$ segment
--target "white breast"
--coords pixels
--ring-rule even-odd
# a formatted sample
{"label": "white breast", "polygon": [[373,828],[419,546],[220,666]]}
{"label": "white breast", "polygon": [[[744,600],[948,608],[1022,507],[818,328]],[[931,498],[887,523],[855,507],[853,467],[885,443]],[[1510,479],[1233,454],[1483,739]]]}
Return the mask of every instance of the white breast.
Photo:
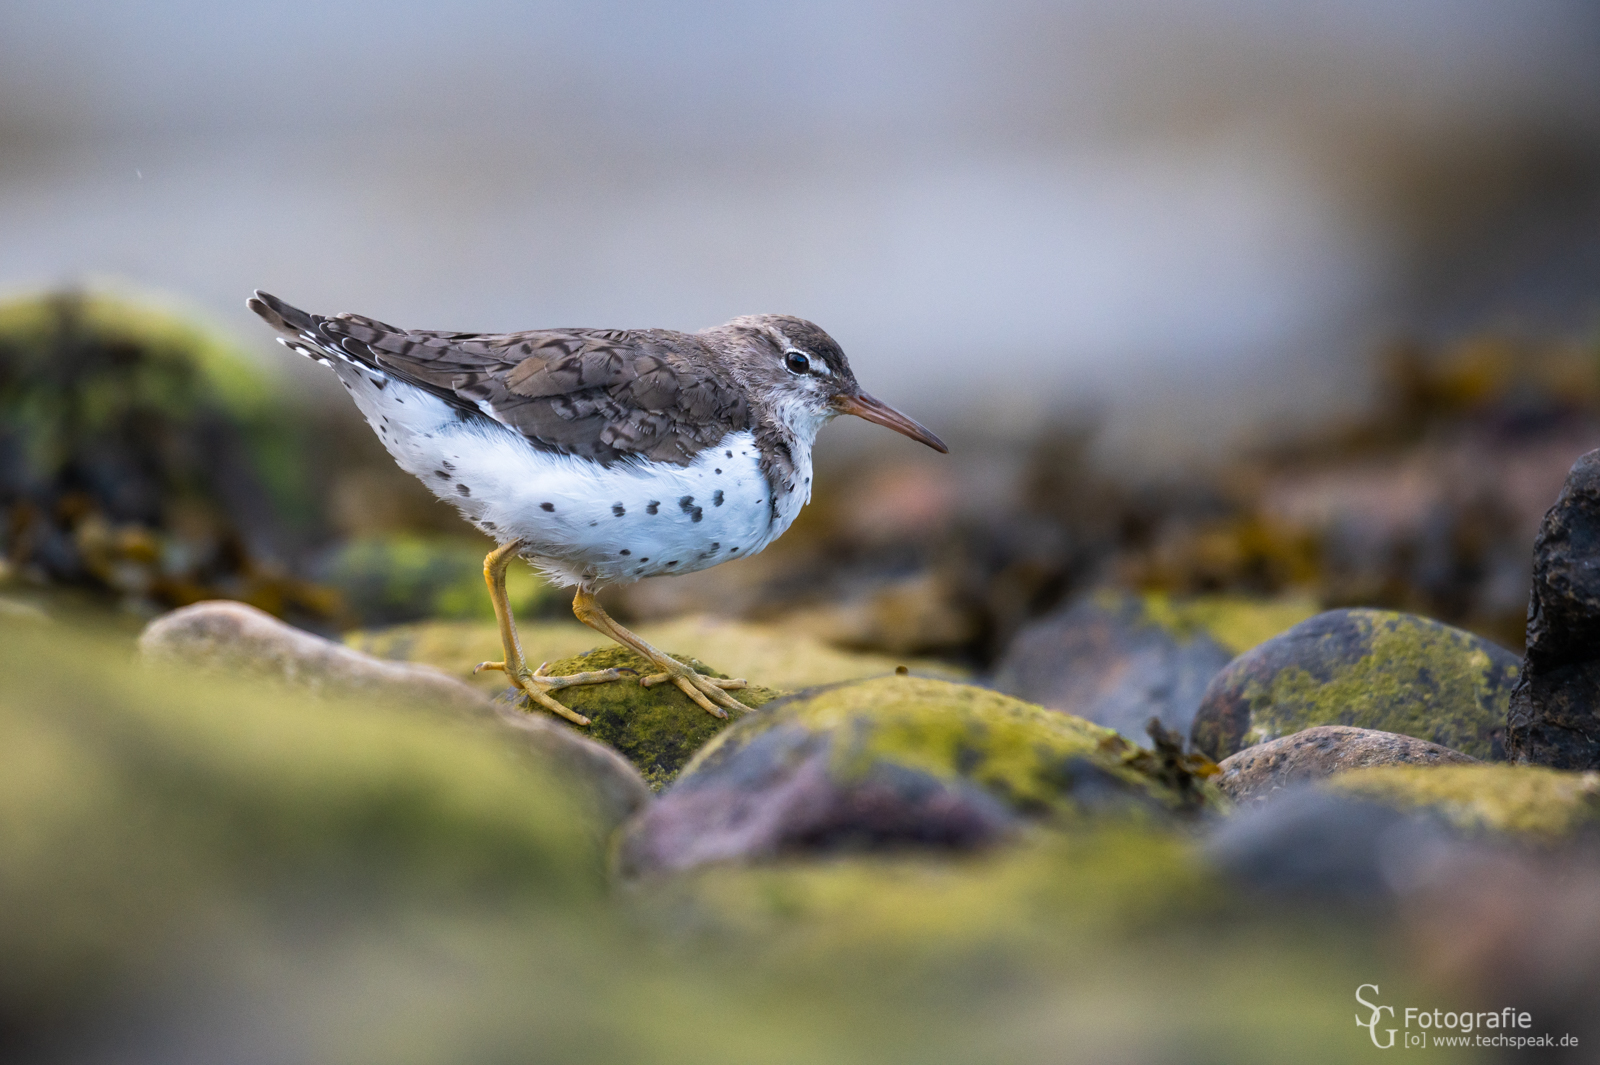
{"label": "white breast", "polygon": [[455,410],[429,393],[390,378],[380,390],[375,381],[345,367],[337,367],[361,409],[399,464],[498,541],[524,540],[527,555],[558,583],[624,583],[655,575],[691,572],[757,553],[786,529],[810,496],[810,455],[798,456],[797,484],[787,492],[781,484],[776,502],[761,467],[754,439],[749,431],[730,432],[715,447],[702,450],[688,466],[625,461],[606,468],[591,460],[539,451],[513,429],[482,420],[460,421]]}

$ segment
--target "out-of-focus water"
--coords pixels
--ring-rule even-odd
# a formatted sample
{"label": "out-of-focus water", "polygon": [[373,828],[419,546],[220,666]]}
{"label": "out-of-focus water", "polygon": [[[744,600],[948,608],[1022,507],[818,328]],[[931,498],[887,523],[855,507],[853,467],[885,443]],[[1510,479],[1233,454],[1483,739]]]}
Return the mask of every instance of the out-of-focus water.
{"label": "out-of-focus water", "polygon": [[[1113,434],[1166,441],[1347,401],[1361,390],[1350,369],[1374,341],[1460,296],[1455,273],[1557,193],[1587,203],[1582,147],[1600,124],[1599,22],[1583,3],[1543,0],[1510,10],[1488,3],[1210,3],[690,5],[389,5],[347,0],[258,11],[187,3],[10,5],[0,22],[0,291],[93,280],[171,293],[253,337],[241,296],[259,285],[321,311],[357,310],[404,325],[489,330],[563,324],[701,327],[744,312],[785,311],[817,319],[842,342],[872,390],[927,417],[1025,429],[1062,406],[1108,405]],[[1515,162],[1548,156],[1572,171],[1553,192]]]}

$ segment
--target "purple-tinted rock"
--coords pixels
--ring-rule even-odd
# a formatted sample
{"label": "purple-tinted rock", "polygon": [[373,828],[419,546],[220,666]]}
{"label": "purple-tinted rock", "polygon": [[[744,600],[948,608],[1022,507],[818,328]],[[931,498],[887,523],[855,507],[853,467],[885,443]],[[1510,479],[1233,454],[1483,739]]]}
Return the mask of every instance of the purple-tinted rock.
{"label": "purple-tinted rock", "polygon": [[1219,763],[1222,773],[1216,782],[1235,802],[1262,801],[1293,785],[1323,778],[1344,770],[1401,764],[1428,765],[1473,763],[1477,760],[1452,749],[1417,738],[1382,731],[1340,726],[1319,726],[1241,750]]}
{"label": "purple-tinted rock", "polygon": [[1016,636],[997,668],[993,683],[999,691],[1115,729],[1126,738],[1141,743],[1148,720],[1156,716],[1163,726],[1186,736],[1209,680],[1230,661],[1231,653],[1203,631],[1176,633],[1150,619],[1138,597],[1101,595],[1080,600],[1064,610],[1027,626]]}
{"label": "purple-tinted rock", "polygon": [[977,687],[899,676],[847,684],[775,702],[737,722],[710,742],[659,799],[626,827],[617,855],[623,875],[673,871],[717,861],[751,861],[791,854],[911,846],[970,851],[1002,840],[1027,819],[1080,817],[1100,811],[1135,809],[1187,816],[1221,806],[1220,792],[1191,773],[1189,763],[1178,751],[1143,751],[1108,729]]}

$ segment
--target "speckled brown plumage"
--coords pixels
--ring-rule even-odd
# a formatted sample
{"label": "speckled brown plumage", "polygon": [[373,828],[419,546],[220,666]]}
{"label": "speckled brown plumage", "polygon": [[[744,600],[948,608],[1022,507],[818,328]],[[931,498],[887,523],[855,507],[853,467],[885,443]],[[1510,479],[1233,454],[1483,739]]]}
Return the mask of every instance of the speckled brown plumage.
{"label": "speckled brown plumage", "polygon": [[498,334],[403,330],[360,315],[313,316],[262,293],[258,313],[285,333],[311,329],[356,359],[428,391],[461,410],[489,416],[521,433],[535,447],[609,464],[630,457],[686,466],[699,451],[716,443],[729,432],[753,427],[751,406],[735,381],[716,367],[716,354],[704,337],[665,330],[551,329]]}

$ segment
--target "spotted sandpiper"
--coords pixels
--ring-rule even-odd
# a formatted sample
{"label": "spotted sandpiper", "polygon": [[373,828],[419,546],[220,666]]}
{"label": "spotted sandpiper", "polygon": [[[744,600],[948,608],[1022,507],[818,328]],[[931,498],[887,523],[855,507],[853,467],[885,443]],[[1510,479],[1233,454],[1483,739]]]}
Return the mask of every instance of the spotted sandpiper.
{"label": "spotted sandpiper", "polygon": [[355,314],[314,316],[259,290],[246,304],[279,332],[280,343],[332,368],[396,462],[500,544],[485,559],[484,571],[504,647],[504,661],[479,666],[501,671],[535,703],[580,725],[589,721],[548,694],[565,686],[617,681],[634,675],[618,668],[560,677],[527,667],[505,590],[505,572],[514,557],[526,558],[558,585],[576,587],[573,610],[580,621],[651,661],[660,672],[638,678],[645,686],[670,681],[713,716],[746,707],[727,692],[746,682],[701,676],[613,621],[594,599],[600,586],[700,570],[757,553],[784,532],[810,497],[813,443],[820,428],[838,414],[852,414],[883,425],[944,453],[948,449],[929,429],[861,391],[839,345],[814,323],[786,315],[753,315],[693,334],[664,330],[552,329],[499,334],[404,330]]}

